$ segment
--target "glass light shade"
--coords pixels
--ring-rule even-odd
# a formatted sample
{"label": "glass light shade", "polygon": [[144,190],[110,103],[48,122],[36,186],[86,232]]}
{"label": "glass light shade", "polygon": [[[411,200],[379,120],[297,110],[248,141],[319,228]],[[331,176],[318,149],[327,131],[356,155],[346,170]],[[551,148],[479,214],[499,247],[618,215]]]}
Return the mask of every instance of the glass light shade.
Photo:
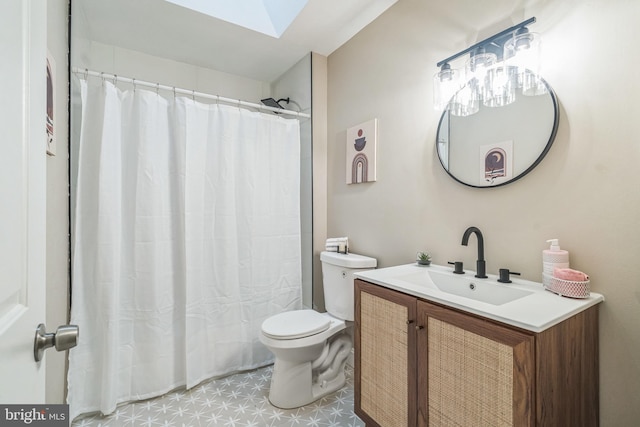
{"label": "glass light shade", "polygon": [[548,93],[547,87],[542,81],[540,75],[534,73],[530,71],[526,70],[521,77],[522,87],[522,91],[523,95],[528,96],[535,96],[544,95]]}
{"label": "glass light shade", "polygon": [[447,108],[448,105],[452,98],[461,86],[461,79],[459,70],[448,68],[443,66],[442,70],[434,75],[433,80],[433,99],[434,109],[442,111]]}
{"label": "glass light shade", "polygon": [[540,81],[540,75],[541,63],[540,59],[541,49],[541,39],[538,33],[525,32],[525,33],[515,35],[505,42],[503,53],[505,62],[508,65],[516,68],[518,73],[519,83],[522,86],[524,95],[540,95],[546,93],[546,87]]}
{"label": "glass light shade", "polygon": [[468,83],[467,84],[472,90],[472,94],[478,99],[482,98],[484,91],[485,80],[487,71],[497,63],[497,56],[492,53],[480,53],[472,56],[467,60],[465,71],[465,79]]}
{"label": "glass light shade", "polygon": [[508,105],[512,103],[516,100],[516,90],[518,83],[517,69],[506,65],[503,63],[488,70],[485,79],[483,104],[488,107],[499,107]]}
{"label": "glass light shade", "polygon": [[449,105],[449,108],[452,115],[462,117],[469,116],[478,112],[480,107],[480,102],[473,87],[469,83],[459,90],[453,97]]}

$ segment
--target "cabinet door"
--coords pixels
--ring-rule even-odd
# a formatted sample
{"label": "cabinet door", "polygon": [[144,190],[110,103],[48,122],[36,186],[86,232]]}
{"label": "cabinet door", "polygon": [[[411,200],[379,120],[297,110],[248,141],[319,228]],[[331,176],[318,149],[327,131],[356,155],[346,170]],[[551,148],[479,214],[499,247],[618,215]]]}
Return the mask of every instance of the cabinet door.
{"label": "cabinet door", "polygon": [[526,333],[444,307],[418,300],[417,306],[419,331],[417,335],[418,357],[418,426],[531,426],[535,423],[534,396],[534,336]]}
{"label": "cabinet door", "polygon": [[415,426],[416,418],[415,338],[416,298],[358,280],[355,282],[355,377],[354,381],[355,395],[355,412],[368,426],[399,427]]}

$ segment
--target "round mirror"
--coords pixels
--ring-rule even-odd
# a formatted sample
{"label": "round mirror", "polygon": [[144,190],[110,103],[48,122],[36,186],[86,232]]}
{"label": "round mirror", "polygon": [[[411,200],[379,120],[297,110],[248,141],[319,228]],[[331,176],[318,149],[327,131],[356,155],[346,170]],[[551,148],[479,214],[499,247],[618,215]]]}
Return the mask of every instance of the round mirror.
{"label": "round mirror", "polygon": [[[439,123],[436,143],[438,156],[442,165],[449,175],[461,183],[473,187],[495,187],[507,184],[521,178],[534,168],[543,158],[551,147],[557,131],[559,114],[557,99],[553,91],[546,81],[539,79],[541,90],[536,91],[537,95],[533,96],[524,95],[521,89],[516,90],[515,101],[508,105],[497,107],[490,107],[480,104],[474,114],[466,115],[460,114],[460,107],[454,104],[456,97],[452,98]],[[466,86],[460,91],[469,90]]]}

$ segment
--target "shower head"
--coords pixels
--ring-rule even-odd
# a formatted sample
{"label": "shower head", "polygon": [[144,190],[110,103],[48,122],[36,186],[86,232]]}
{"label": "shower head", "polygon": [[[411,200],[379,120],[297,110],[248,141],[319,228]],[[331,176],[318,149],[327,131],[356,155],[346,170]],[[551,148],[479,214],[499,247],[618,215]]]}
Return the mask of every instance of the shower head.
{"label": "shower head", "polygon": [[284,101],[288,104],[290,102],[290,98],[282,98],[276,101],[274,98],[266,98],[261,100],[261,102],[265,105],[269,107],[276,108],[284,109],[284,107],[279,103]]}

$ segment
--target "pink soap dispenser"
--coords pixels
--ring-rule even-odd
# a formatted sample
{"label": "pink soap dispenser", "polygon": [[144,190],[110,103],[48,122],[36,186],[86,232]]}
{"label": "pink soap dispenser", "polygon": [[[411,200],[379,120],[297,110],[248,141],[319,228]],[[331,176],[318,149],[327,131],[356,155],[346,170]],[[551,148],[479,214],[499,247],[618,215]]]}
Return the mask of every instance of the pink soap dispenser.
{"label": "pink soap dispenser", "polygon": [[569,268],[569,251],[560,249],[559,240],[557,239],[551,239],[546,241],[550,244],[550,248],[542,251],[543,269],[542,281],[544,285],[549,285],[550,280],[553,275],[555,268]]}

